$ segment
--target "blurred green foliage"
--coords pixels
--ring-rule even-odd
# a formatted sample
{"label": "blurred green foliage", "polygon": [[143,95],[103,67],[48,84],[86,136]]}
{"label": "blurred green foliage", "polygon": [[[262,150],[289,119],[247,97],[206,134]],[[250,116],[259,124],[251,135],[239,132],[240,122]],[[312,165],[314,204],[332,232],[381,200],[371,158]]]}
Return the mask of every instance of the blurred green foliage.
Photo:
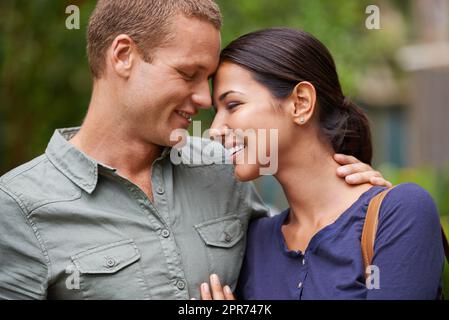
{"label": "blurred green foliage", "polygon": [[[88,18],[95,4],[94,0],[69,0],[64,1],[42,0],[1,0],[0,8],[0,174],[42,153],[52,133],[55,128],[75,126],[81,123],[90,99],[91,82],[85,50],[86,44],[85,36]],[[301,0],[217,0],[224,15],[223,46],[242,34],[259,29],[275,26],[286,26],[305,29],[315,35],[329,47],[337,63],[343,86],[347,94],[354,94],[355,84],[365,69],[380,61],[388,61],[404,40],[404,35],[400,28],[390,28],[386,23],[392,19],[381,20],[381,30],[370,31],[365,28],[365,9],[368,4],[378,4],[384,16],[391,12],[407,11],[401,1],[389,1],[349,0],[342,1],[326,0],[317,1]],[[77,30],[66,30],[65,21],[68,16],[65,12],[66,7],[72,4],[79,6],[81,15],[81,28]],[[209,127],[213,116],[212,111],[203,111],[196,120],[203,120],[203,131]]]}
{"label": "blurred green foliage", "polygon": [[394,184],[397,184],[405,182],[413,182],[419,185],[425,189],[431,194],[437,205],[439,211],[441,215],[449,218],[449,165],[441,168],[430,167],[414,168],[398,168],[387,164],[383,164],[378,168],[386,178]]}
{"label": "blurred green foliage", "polygon": [[90,1],[63,1],[41,0],[30,1],[24,0],[1,0],[0,5],[0,84],[0,174],[42,153],[54,129],[59,127],[74,126],[81,122],[90,98],[91,83],[85,51],[85,27],[80,30],[67,30],[65,26],[66,15],[65,10],[70,3],[79,5],[81,10],[81,24],[85,26],[94,2]]}

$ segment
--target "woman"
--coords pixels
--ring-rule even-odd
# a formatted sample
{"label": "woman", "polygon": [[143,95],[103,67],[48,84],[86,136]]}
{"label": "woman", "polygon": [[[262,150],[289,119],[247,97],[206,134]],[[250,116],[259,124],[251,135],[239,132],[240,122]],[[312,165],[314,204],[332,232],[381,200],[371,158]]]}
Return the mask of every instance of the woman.
{"label": "woman", "polygon": [[[376,278],[373,289],[366,286],[360,239],[369,200],[386,188],[369,185],[350,186],[335,175],[337,164],[332,156],[336,151],[352,155],[366,163],[370,163],[372,155],[370,132],[367,118],[359,108],[343,95],[333,59],[323,44],[306,32],[283,28],[274,28],[251,33],[236,40],[222,51],[220,66],[214,80],[214,97],[217,113],[212,128],[217,136],[227,136],[229,142],[225,147],[232,147],[236,175],[240,180],[247,181],[257,178],[263,165],[258,161],[249,164],[249,151],[247,140],[229,132],[233,129],[278,129],[278,170],[274,175],[283,187],[290,208],[275,217],[256,220],[249,227],[246,256],[242,268],[236,296],[243,299],[435,299],[439,297],[444,258],[438,213],[431,197],[425,190],[414,184],[402,184],[390,191],[381,206],[373,262]],[[206,282],[201,287],[202,299],[234,298],[227,285],[223,290],[214,274],[211,278],[212,291]],[[270,143],[265,143],[267,155],[272,152]]]}

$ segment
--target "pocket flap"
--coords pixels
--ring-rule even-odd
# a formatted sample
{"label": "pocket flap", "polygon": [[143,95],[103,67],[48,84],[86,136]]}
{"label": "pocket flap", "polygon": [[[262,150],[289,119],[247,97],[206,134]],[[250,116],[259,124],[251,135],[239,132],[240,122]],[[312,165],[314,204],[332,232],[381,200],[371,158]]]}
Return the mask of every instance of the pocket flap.
{"label": "pocket flap", "polygon": [[207,221],[201,224],[195,225],[195,228],[200,235],[204,242],[208,245],[219,247],[228,248],[233,246],[241,240],[244,235],[243,227],[241,222],[237,215],[232,215],[221,218]]}
{"label": "pocket flap", "polygon": [[125,240],[87,250],[71,257],[72,260],[80,273],[85,274],[110,274],[115,273],[125,267],[140,259],[140,254],[133,240]]}

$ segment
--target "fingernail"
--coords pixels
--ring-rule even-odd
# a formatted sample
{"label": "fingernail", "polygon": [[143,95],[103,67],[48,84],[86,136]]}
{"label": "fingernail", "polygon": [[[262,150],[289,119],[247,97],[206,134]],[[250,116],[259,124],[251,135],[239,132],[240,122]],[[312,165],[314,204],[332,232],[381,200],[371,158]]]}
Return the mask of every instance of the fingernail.
{"label": "fingernail", "polygon": [[351,176],[346,176],[345,179],[346,182],[349,183],[353,183],[354,182],[354,178]]}
{"label": "fingernail", "polygon": [[232,294],[232,292],[229,286],[225,286],[224,289],[225,293],[228,294]]}
{"label": "fingernail", "polygon": [[349,172],[348,171],[345,167],[339,167],[337,170],[337,172],[341,174],[345,174]]}
{"label": "fingernail", "polygon": [[202,290],[206,293],[209,293],[209,287],[207,283],[202,283],[201,286]]}
{"label": "fingernail", "polygon": [[219,280],[218,276],[216,274],[212,274],[210,277],[211,283],[215,284],[219,284],[220,283]]}

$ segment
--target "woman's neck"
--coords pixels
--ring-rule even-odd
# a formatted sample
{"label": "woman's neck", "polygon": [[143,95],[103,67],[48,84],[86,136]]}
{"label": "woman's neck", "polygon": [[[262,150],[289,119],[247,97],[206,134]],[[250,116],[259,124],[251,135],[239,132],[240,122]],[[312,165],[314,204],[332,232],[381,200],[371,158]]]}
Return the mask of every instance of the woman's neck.
{"label": "woman's neck", "polygon": [[309,144],[306,150],[299,148],[296,150],[292,149],[280,160],[278,173],[276,177],[282,186],[288,202],[290,206],[290,215],[287,223],[297,228],[310,230],[314,229],[318,230],[334,221],[361,196],[360,195],[369,189],[371,185],[367,184],[356,186],[352,186],[347,184],[344,179],[338,177],[336,171],[339,166],[333,159],[333,150],[318,142]]}

